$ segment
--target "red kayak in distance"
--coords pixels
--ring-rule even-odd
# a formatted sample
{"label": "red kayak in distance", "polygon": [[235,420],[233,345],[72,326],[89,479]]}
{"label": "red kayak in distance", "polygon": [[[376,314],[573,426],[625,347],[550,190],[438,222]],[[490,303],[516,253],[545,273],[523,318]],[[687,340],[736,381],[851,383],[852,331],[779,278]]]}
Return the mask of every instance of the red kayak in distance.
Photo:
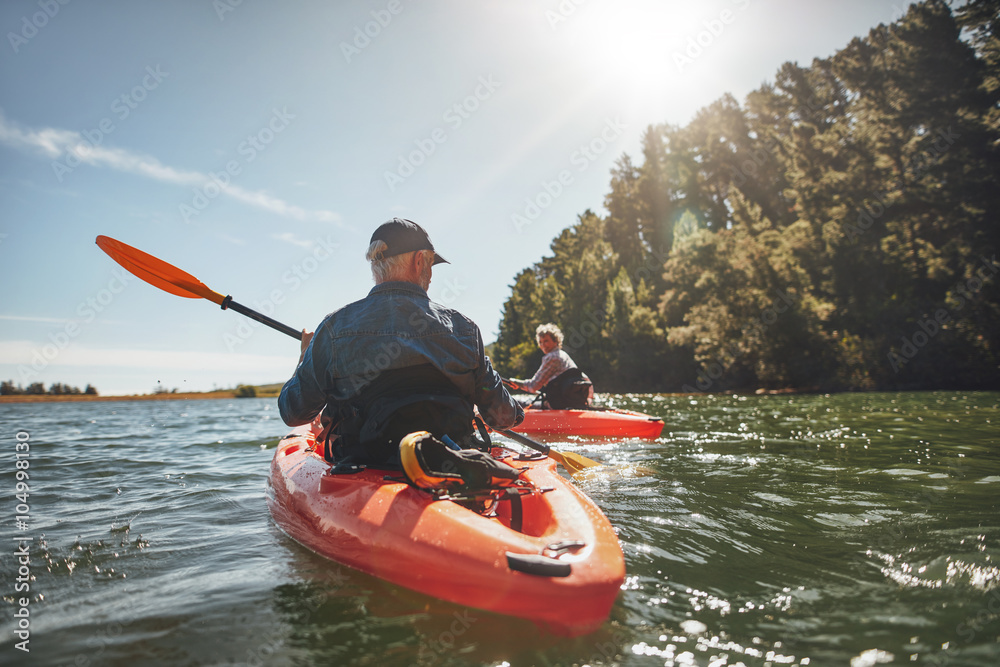
{"label": "red kayak in distance", "polygon": [[297,428],[280,442],[273,458],[267,486],[267,501],[274,521],[288,536],[318,554],[403,587],[466,606],[530,620],[557,635],[578,636],[597,630],[607,619],[625,577],[624,556],[615,531],[602,511],[577,487],[558,473],[555,460],[539,455],[524,456],[503,447],[493,447],[492,456],[523,470],[519,492],[499,491],[493,505],[470,506],[459,498],[439,497],[404,482],[401,471],[370,469],[344,474],[329,474],[330,466],[316,451],[317,424]]}
{"label": "red kayak in distance", "polygon": [[525,419],[515,430],[526,434],[564,436],[593,436],[615,438],[637,438],[649,440],[657,439],[665,425],[661,418],[629,410],[613,408],[565,409],[543,409],[533,405],[525,407]]}

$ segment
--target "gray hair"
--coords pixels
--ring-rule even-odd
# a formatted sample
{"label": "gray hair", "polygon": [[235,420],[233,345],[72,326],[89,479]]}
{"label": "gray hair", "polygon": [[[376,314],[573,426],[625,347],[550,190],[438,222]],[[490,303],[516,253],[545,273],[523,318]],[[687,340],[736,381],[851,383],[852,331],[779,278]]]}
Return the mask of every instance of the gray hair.
{"label": "gray hair", "polygon": [[366,253],[366,259],[370,262],[373,279],[377,285],[394,279],[404,270],[408,256],[412,253],[405,253],[389,257],[381,256],[388,248],[387,244],[381,240],[375,240],[369,247]]}
{"label": "gray hair", "polygon": [[539,325],[536,329],[535,334],[536,339],[543,335],[548,335],[552,337],[560,348],[561,347],[564,337],[559,327],[551,323]]}

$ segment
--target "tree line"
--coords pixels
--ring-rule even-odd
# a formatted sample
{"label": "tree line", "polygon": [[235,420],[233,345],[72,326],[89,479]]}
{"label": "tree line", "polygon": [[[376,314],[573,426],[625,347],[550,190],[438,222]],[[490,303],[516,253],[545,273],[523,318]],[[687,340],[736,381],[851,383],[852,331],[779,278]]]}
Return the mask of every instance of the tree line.
{"label": "tree line", "polygon": [[551,242],[552,254],[516,275],[491,352],[496,367],[506,376],[529,377],[541,359],[532,334],[539,323],[557,322],[567,336],[563,346],[603,391],[706,391],[758,389],[849,390],[998,387],[1000,304],[997,287],[1000,192],[995,186],[1000,140],[1000,0],[972,0],[953,11],[943,0],[926,0],[911,6],[903,18],[854,39],[830,58],[816,59],[807,68],[789,62],[741,103],[728,94],[703,109],[686,125],[651,125],[642,136],[642,163],[624,154],[613,168],[603,216],[588,210]]}
{"label": "tree line", "polygon": [[19,384],[15,385],[13,381],[4,381],[0,383],[0,395],[66,395],[70,394],[75,395],[83,394],[90,395],[98,395],[97,389],[89,383],[83,391],[76,387],[61,383],[52,383],[47,390],[42,382],[34,382],[25,387]]}

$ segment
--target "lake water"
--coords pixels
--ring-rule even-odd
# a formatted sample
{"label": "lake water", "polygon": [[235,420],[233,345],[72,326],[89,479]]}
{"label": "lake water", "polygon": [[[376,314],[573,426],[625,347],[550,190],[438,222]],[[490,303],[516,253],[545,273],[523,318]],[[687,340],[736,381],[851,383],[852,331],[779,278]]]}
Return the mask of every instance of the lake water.
{"label": "lake water", "polygon": [[[449,665],[852,665],[1000,665],[1000,394],[994,391],[771,396],[608,396],[608,401],[663,417],[667,428],[655,442],[572,439],[554,445],[610,464],[576,483],[602,508],[618,531],[627,562],[627,580],[606,626],[594,634],[570,640],[548,636],[529,623],[452,605],[386,584],[312,554],[281,533],[270,519],[263,492],[276,440],[286,432],[272,399],[33,404],[0,404],[2,523],[0,664],[9,665]],[[16,447],[19,438],[28,442],[29,495],[25,526],[17,526]],[[28,539],[29,592],[18,592],[17,539]],[[29,654],[16,649],[20,597],[28,596]]]}

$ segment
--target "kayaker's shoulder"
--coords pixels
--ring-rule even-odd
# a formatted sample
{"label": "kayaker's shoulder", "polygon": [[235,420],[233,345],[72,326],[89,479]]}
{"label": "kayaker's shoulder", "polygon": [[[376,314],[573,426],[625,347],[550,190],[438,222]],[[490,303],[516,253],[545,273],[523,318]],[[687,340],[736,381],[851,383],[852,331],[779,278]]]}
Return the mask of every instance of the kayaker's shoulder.
{"label": "kayaker's shoulder", "polygon": [[327,329],[332,326],[336,319],[342,315],[358,302],[352,303],[337,309],[327,314],[316,328],[317,333],[324,329]]}
{"label": "kayaker's shoulder", "polygon": [[373,301],[370,295],[342,306],[327,314],[320,323],[319,327],[329,326],[345,319],[354,317],[358,314],[373,307]]}
{"label": "kayaker's shoulder", "polygon": [[446,319],[451,321],[453,326],[457,329],[463,328],[472,331],[479,331],[478,325],[469,317],[455,309],[441,304],[434,301],[429,301],[431,310],[438,318],[442,320]]}

